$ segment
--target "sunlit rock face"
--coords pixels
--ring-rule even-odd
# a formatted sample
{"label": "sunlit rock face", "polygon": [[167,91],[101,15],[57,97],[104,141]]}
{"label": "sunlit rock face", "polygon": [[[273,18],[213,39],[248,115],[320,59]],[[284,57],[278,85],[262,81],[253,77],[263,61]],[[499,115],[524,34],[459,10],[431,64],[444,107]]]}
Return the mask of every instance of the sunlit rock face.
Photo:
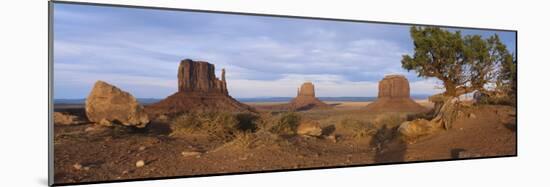
{"label": "sunlit rock face", "polygon": [[178,91],[157,103],[145,107],[147,111],[150,115],[158,115],[169,114],[169,115],[187,112],[201,111],[202,112],[214,111],[235,112],[253,112],[254,110],[249,106],[239,102],[230,96],[227,89],[227,83],[225,77],[225,69],[222,68],[221,79],[217,78],[215,74],[215,65],[208,62],[202,61],[194,61],[189,59],[185,59],[180,62],[177,73],[178,87]]}
{"label": "sunlit rock face", "polygon": [[377,112],[424,112],[428,110],[410,98],[410,88],[408,80],[402,75],[387,75],[379,82],[378,89],[378,96],[377,100],[373,102],[366,106],[366,111]]}

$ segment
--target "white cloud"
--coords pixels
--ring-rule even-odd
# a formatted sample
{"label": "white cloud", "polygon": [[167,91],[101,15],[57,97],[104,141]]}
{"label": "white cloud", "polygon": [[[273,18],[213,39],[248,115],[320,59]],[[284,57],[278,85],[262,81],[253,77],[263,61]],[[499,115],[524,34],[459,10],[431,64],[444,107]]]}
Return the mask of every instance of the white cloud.
{"label": "white cloud", "polygon": [[[375,38],[367,34],[356,34],[367,26],[363,24],[348,25],[343,28],[324,23],[301,21],[299,25],[293,25],[287,20],[282,25],[276,24],[275,18],[263,19],[257,17],[229,20],[212,16],[195,18],[202,23],[189,28],[184,22],[177,25],[157,25],[153,22],[146,25],[140,22],[132,22],[136,18],[126,15],[100,22],[95,19],[95,15],[71,11],[57,11],[56,16],[63,18],[56,22],[56,33],[60,33],[58,28],[67,29],[66,35],[56,36],[54,43],[55,62],[54,67],[56,91],[81,89],[83,85],[90,85],[97,80],[105,80],[130,91],[138,97],[164,97],[176,90],[176,71],[179,61],[185,58],[208,61],[216,65],[218,76],[221,68],[226,68],[229,90],[236,97],[285,96],[294,96],[297,87],[305,81],[314,81],[319,96],[375,96],[377,92],[377,82],[387,73],[406,74],[410,79],[416,76],[403,70],[400,63],[401,56],[409,50],[390,38]],[[427,81],[412,81],[411,85],[413,93],[432,93],[435,82]],[[118,23],[110,21],[119,21],[124,23],[124,27],[116,27]],[[79,20],[90,20],[93,22],[79,22]]]}

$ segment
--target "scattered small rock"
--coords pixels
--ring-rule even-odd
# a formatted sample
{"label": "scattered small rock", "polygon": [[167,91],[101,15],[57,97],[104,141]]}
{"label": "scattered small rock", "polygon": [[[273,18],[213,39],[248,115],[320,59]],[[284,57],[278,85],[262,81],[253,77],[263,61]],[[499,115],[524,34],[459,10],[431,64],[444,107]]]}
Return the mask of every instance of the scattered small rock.
{"label": "scattered small rock", "polygon": [[59,125],[72,125],[82,123],[82,121],[78,119],[78,117],[73,115],[61,113],[62,112],[54,112],[53,119],[54,117],[54,124]]}
{"label": "scattered small rock", "polygon": [[477,117],[474,113],[470,113],[468,117],[472,119],[476,119]]}
{"label": "scattered small rock", "polygon": [[168,116],[167,116],[163,114],[162,114],[156,118],[158,119],[156,120],[163,121],[167,121],[168,120]]}
{"label": "scattered small rock", "polygon": [[329,141],[330,140],[335,143],[337,142],[337,139],[335,135],[330,135],[326,137]]}
{"label": "scattered small rock", "polygon": [[239,157],[239,160],[247,160],[249,158],[246,156],[242,156],[244,157]]}
{"label": "scattered small rock", "polygon": [[183,157],[188,157],[192,156],[201,157],[199,156],[203,153],[195,151],[194,151],[185,151],[181,152],[181,155],[185,156]]}
{"label": "scattered small rock", "polygon": [[461,151],[463,152],[459,152],[458,157],[459,158],[472,158],[481,157],[481,155],[476,153],[466,152],[468,151]]}
{"label": "scattered small rock", "polygon": [[73,165],[73,169],[74,168],[77,170],[81,170],[82,169],[82,165],[78,163],[77,163]]}
{"label": "scattered small rock", "polygon": [[142,151],[146,149],[146,147],[145,146],[141,146],[138,148],[140,152],[141,151]]}
{"label": "scattered small rock", "polygon": [[140,160],[136,162],[136,167],[139,167],[137,168],[142,167],[146,164],[145,163],[144,160]]}
{"label": "scattered small rock", "polygon": [[106,131],[108,128],[104,126],[100,125],[93,125],[89,127],[87,127],[84,131],[87,133],[92,133],[92,134],[96,133],[100,133]]}

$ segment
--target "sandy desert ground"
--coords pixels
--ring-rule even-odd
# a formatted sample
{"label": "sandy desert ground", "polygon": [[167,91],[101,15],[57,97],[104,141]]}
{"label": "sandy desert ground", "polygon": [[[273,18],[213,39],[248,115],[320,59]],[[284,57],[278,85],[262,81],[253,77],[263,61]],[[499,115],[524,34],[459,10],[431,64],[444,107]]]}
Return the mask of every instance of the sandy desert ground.
{"label": "sandy desert ground", "polygon": [[[55,125],[54,150],[55,182],[59,184],[68,183],[148,178],[213,174],[259,171],[270,171],[305,168],[317,168],[385,163],[398,163],[416,161],[501,156],[510,156],[516,154],[515,108],[507,106],[486,105],[470,107],[466,110],[468,114],[458,119],[452,129],[442,131],[419,140],[412,144],[403,142],[396,134],[396,128],[409,115],[404,113],[368,113],[361,109],[370,102],[326,102],[334,106],[332,109],[297,112],[301,116],[319,122],[323,129],[323,135],[318,137],[300,136],[296,135],[280,136],[258,128],[254,133],[227,139],[214,137],[199,133],[183,136],[170,136],[173,130],[168,120],[155,120],[145,129],[135,129],[119,127],[103,128],[95,128],[89,123],[74,125]],[[84,116],[84,109],[79,105],[65,106],[57,105],[54,110]],[[368,128],[363,128],[348,122],[355,120],[370,124]],[[271,105],[277,103],[246,103],[252,106]],[[432,106],[426,101],[417,101],[425,106]]]}

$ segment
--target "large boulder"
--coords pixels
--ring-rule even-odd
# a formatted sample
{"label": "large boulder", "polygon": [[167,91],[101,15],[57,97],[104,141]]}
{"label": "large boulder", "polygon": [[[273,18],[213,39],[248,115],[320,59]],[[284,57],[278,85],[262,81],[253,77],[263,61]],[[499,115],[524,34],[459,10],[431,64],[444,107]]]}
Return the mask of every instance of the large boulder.
{"label": "large boulder", "polygon": [[309,136],[317,137],[322,135],[322,128],[321,128],[319,123],[315,121],[307,120],[306,121],[302,121],[298,126],[297,129],[297,133],[298,135]]}
{"label": "large boulder", "polygon": [[149,123],[149,119],[143,108],[132,95],[112,85],[102,81],[97,81],[94,85],[92,90],[86,100],[85,107],[86,114],[89,120],[89,121],[99,123],[103,125],[119,124],[127,126],[132,126],[140,128],[144,127]]}
{"label": "large boulder", "polygon": [[398,128],[398,130],[399,134],[403,137],[406,142],[412,143],[419,139],[418,138],[432,134],[438,130],[442,128],[441,127],[440,125],[424,119],[415,119],[417,120],[403,122]]}

